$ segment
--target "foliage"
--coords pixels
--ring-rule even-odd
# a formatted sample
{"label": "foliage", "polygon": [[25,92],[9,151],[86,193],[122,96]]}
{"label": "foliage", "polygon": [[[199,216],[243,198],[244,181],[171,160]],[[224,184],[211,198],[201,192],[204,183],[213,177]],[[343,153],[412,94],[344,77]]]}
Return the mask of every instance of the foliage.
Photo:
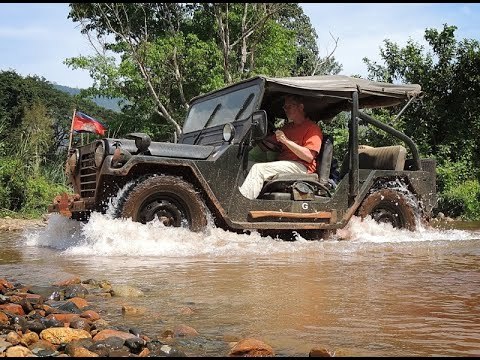
{"label": "foliage", "polygon": [[[480,90],[480,42],[472,39],[455,40],[456,27],[445,24],[442,30],[426,29],[424,37],[429,47],[429,50],[410,39],[403,48],[388,40],[384,40],[384,46],[380,52],[386,65],[382,66],[365,58],[369,73],[369,78],[382,81],[420,84],[424,93],[422,100],[412,104],[398,120],[398,124],[410,138],[416,142],[423,157],[431,156],[437,159],[437,168],[440,175],[439,189],[442,193],[444,199],[452,199],[453,193],[455,200],[468,193],[466,189],[474,190],[473,184],[480,179],[479,167],[480,163],[480,104],[478,97]],[[478,212],[473,210],[470,205],[465,205],[466,217],[479,216]],[[390,110],[391,115],[399,111],[398,107]],[[466,204],[471,204],[465,198]]]}
{"label": "foliage", "polygon": [[51,202],[59,189],[64,188],[61,184],[65,183],[64,167],[71,123],[74,108],[80,109],[95,117],[109,119],[108,124],[116,122],[122,115],[99,107],[89,100],[76,96],[72,96],[54,88],[52,84],[42,78],[36,77],[23,77],[12,71],[1,71],[0,76],[0,213],[8,215],[12,212],[28,213],[32,211],[46,212],[46,204]]}
{"label": "foliage", "polygon": [[23,165],[19,159],[12,157],[0,157],[0,212],[17,212],[21,210],[25,202],[25,194],[24,187],[27,177],[23,170]]}
{"label": "foliage", "polygon": [[155,140],[169,138],[168,133],[174,130],[180,135],[182,123],[188,109],[188,102],[194,97],[256,74],[281,76],[292,75],[308,75],[325,71],[338,71],[341,67],[331,55],[325,62],[318,55],[315,30],[299,5],[291,3],[153,3],[112,4],[97,3],[71,3],[69,18],[80,23],[83,33],[100,41],[102,45],[97,55],[88,57],[82,56],[67,59],[65,63],[70,67],[88,70],[95,84],[83,93],[90,95],[100,95],[125,98],[127,102],[121,110],[128,116],[122,120],[122,131],[126,129],[145,132]]}
{"label": "foliage", "polygon": [[25,196],[24,203],[22,207],[22,213],[31,216],[39,216],[45,213],[48,205],[52,203],[54,197],[64,192],[68,192],[68,189],[65,185],[52,183],[49,179],[41,175],[34,177],[29,177],[24,186]]}
{"label": "foliage", "polygon": [[468,180],[456,186],[450,188],[439,196],[438,210],[454,218],[459,217],[465,220],[478,220],[480,217],[480,184],[478,180],[474,179],[475,180]]}

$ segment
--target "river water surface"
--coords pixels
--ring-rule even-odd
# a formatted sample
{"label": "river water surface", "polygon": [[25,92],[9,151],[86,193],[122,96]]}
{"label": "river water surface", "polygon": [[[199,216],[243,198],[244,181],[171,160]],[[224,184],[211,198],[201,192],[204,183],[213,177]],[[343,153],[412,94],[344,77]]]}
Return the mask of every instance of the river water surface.
{"label": "river water surface", "polygon": [[[177,325],[184,324],[197,329],[199,336],[183,340],[184,351],[191,356],[225,356],[229,350],[229,342],[248,337],[259,339],[272,346],[277,356],[307,356],[311,348],[322,347],[341,355],[364,356],[480,356],[480,223],[449,229],[434,228],[422,229],[414,233],[354,218],[350,225],[336,237],[315,241],[298,240],[287,242],[254,234],[235,234],[211,227],[203,234],[192,233],[184,229],[165,228],[160,224],[143,225],[126,220],[112,219],[106,215],[94,214],[87,225],[53,214],[43,229],[26,229],[22,232],[0,232],[0,276],[23,284],[48,285],[75,276],[85,279],[107,280],[114,284],[134,286],[146,293],[144,297],[99,299],[93,301],[101,316],[112,324],[133,325],[152,338]],[[122,304],[148,308],[146,315],[123,317],[121,310]],[[181,308],[192,308],[193,314],[182,314]]]}

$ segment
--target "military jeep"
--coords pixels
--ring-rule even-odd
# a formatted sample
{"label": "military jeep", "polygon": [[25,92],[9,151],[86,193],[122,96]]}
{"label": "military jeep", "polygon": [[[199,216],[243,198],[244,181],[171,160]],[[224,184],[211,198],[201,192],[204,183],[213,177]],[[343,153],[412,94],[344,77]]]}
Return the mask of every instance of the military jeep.
{"label": "military jeep", "polygon": [[[420,158],[417,146],[409,137],[385,123],[375,119],[362,109],[385,107],[407,104],[421,95],[421,87],[415,84],[401,85],[376,82],[339,75],[276,78],[257,76],[192,99],[183,127],[183,132],[176,143],[152,141],[145,133],[132,133],[123,138],[104,138],[70,150],[65,169],[75,193],[58,195],[49,207],[49,212],[58,212],[72,219],[87,221],[92,211],[105,213],[115,197],[114,216],[144,223],[159,219],[165,226],[186,227],[193,231],[202,231],[207,225],[207,219],[211,218],[217,227],[236,232],[256,231],[262,234],[282,236],[296,232],[309,238],[318,238],[346,226],[353,215],[363,218],[370,216],[377,221],[391,223],[395,228],[414,230],[422,222],[427,222],[436,204],[436,160]],[[284,119],[283,99],[286,94],[301,94],[305,100],[305,109],[311,119],[317,122],[327,121],[342,112],[348,115],[348,148],[345,154],[333,154],[333,136],[325,134],[317,160],[317,173],[301,175],[280,174],[264,183],[263,190],[256,200],[247,199],[237,190],[247,175],[252,159],[251,155],[257,144],[274,131],[278,121]],[[359,125],[378,127],[392,138],[392,146],[372,147],[359,144]],[[336,182],[332,182],[332,159],[337,159],[341,166]]]}

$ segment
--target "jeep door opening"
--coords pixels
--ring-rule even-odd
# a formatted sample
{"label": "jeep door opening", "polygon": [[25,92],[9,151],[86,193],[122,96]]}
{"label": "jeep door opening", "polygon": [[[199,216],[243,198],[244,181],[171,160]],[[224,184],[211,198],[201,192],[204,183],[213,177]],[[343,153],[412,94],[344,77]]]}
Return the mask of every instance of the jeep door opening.
{"label": "jeep door opening", "polygon": [[[421,95],[421,87],[415,84],[401,85],[376,82],[339,75],[276,78],[257,76],[192,99],[183,127],[183,132],[177,143],[155,142],[145,133],[133,133],[121,139],[103,138],[71,150],[65,167],[75,194],[58,195],[49,207],[49,212],[58,212],[72,219],[87,220],[92,211],[105,213],[111,200],[123,189],[115,209],[115,216],[143,223],[158,219],[168,226],[183,226],[195,231],[202,231],[207,225],[207,211],[211,214],[216,225],[230,231],[240,232],[253,230],[266,234],[282,234],[296,232],[320,238],[324,232],[331,232],[346,226],[353,215],[363,217],[370,216],[379,222],[387,222],[398,228],[415,230],[420,222],[428,221],[437,202],[436,193],[436,167],[434,159],[422,159],[414,142],[403,133],[367,114],[362,109],[387,107],[410,102]],[[250,155],[256,144],[275,130],[275,122],[285,118],[282,100],[288,93],[304,96],[306,111],[314,122],[327,121],[342,112],[349,112],[347,154],[333,154],[333,137],[326,133],[317,160],[317,173],[301,175],[279,175],[265,183],[260,196],[253,200],[245,198],[238,190],[248,172]],[[359,144],[359,122],[381,129],[392,138],[392,146],[372,147]],[[340,178],[335,186],[331,186],[331,166],[333,157],[341,163]]]}

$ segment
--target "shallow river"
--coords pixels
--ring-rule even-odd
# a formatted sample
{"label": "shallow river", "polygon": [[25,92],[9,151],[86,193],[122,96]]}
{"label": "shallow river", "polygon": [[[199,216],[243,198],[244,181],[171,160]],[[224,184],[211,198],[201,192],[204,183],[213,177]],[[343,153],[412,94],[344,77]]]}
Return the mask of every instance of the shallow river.
{"label": "shallow river", "polygon": [[[152,338],[180,323],[196,328],[200,336],[183,340],[184,351],[191,356],[220,356],[228,354],[230,342],[251,336],[272,346],[277,356],[307,356],[312,348],[322,347],[341,355],[366,356],[480,356],[480,224],[468,224],[456,229],[422,229],[414,233],[356,219],[337,237],[319,241],[298,240],[287,242],[257,235],[234,234],[210,227],[205,234],[195,234],[183,229],[164,228],[161,224],[142,225],[126,220],[114,220],[95,213],[87,225],[53,215],[45,229],[26,229],[22,232],[0,232],[0,276],[26,284],[46,285],[75,276],[134,286],[145,293],[144,297],[102,299],[94,300],[94,306],[106,320],[113,324],[134,326]],[[148,308],[148,314],[124,317],[121,312],[122,304]],[[193,314],[180,314],[183,307],[193,308]]]}

